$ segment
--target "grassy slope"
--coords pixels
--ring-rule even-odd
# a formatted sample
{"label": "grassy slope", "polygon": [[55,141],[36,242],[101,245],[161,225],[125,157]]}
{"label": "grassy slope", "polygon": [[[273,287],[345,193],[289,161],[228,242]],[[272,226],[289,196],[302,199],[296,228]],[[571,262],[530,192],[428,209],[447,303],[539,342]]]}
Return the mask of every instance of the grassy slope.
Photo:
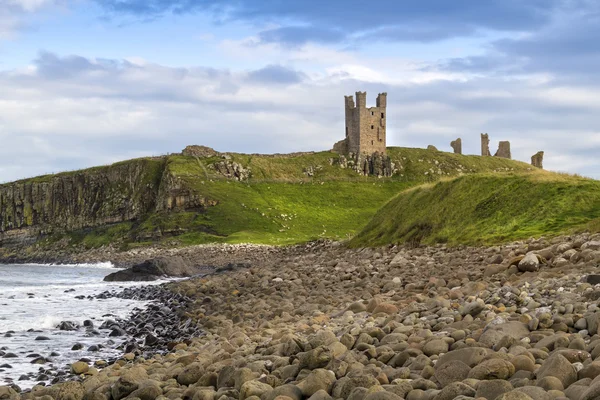
{"label": "grassy slope", "polygon": [[[188,244],[208,242],[247,242],[277,244],[297,243],[319,238],[347,239],[355,235],[389,199],[401,191],[418,184],[435,181],[441,177],[456,176],[461,173],[513,171],[526,172],[531,169],[528,164],[497,158],[458,155],[421,149],[390,148],[389,153],[400,169],[400,174],[392,178],[380,179],[373,177],[363,177],[351,170],[330,164],[329,159],[338,157],[329,151],[286,158],[237,154],[232,155],[234,161],[252,169],[252,177],[249,182],[242,183],[223,179],[211,172],[209,165],[220,159],[196,159],[192,157],[171,156],[167,165],[169,172],[185,182],[187,186],[206,197],[220,201],[217,206],[208,208],[204,213],[181,213],[177,216],[169,215],[155,215],[143,223],[137,231],[142,234],[155,230],[179,230],[184,233],[177,238],[178,244]],[[314,177],[308,178],[303,171],[308,166],[319,167]]]}
{"label": "grassy slope", "polygon": [[[218,201],[218,205],[198,211],[155,213],[140,220],[70,234],[72,245],[81,244],[87,247],[97,247],[111,243],[122,243],[124,248],[143,245],[158,241],[166,244],[185,245],[209,242],[291,244],[319,238],[348,239],[361,230],[385,203],[402,191],[414,186],[471,173],[488,173],[493,176],[509,173],[530,173],[532,168],[525,163],[492,157],[466,156],[451,153],[408,148],[387,148],[400,173],[391,178],[364,177],[351,170],[330,164],[330,159],[339,157],[329,151],[285,157],[237,154],[230,154],[233,160],[252,170],[252,178],[245,183],[224,178],[209,167],[212,163],[221,162],[222,158],[198,158],[173,155],[167,157],[166,171],[194,192],[209,199]],[[317,172],[309,178],[304,172],[309,166]],[[51,179],[52,175],[32,179],[36,181]]]}
{"label": "grassy slope", "polygon": [[554,235],[570,230],[584,229],[597,224],[600,217],[600,181],[541,171],[525,174],[509,174],[503,175],[477,174],[439,182],[410,189],[398,195],[382,208],[360,233],[349,242],[351,246],[377,246],[391,243],[414,242],[432,243],[439,242],[475,244],[487,244],[544,235]]}

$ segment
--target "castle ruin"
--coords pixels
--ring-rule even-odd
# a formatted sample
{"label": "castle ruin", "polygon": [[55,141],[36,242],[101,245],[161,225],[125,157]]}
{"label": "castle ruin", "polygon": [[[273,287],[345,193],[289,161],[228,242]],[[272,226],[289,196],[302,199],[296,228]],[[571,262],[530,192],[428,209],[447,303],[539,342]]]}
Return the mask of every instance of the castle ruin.
{"label": "castle ruin", "polygon": [[387,93],[380,93],[377,97],[375,107],[366,108],[366,92],[356,92],[356,105],[353,96],[345,96],[345,139],[335,144],[333,150],[341,154],[369,154],[378,153],[385,154],[386,150],[386,117]]}
{"label": "castle ruin", "polygon": [[457,139],[451,142],[450,144],[455,154],[462,154],[462,142],[461,138],[457,138]]}
{"label": "castle ruin", "polygon": [[494,156],[504,158],[511,159],[510,142],[508,141],[500,141],[499,143],[499,147]]}
{"label": "castle ruin", "polygon": [[489,137],[487,133],[481,133],[481,155],[484,156],[491,156],[491,154],[489,148]]}
{"label": "castle ruin", "polygon": [[544,151],[538,151],[536,154],[531,157],[531,162],[532,166],[543,169],[543,163]]}

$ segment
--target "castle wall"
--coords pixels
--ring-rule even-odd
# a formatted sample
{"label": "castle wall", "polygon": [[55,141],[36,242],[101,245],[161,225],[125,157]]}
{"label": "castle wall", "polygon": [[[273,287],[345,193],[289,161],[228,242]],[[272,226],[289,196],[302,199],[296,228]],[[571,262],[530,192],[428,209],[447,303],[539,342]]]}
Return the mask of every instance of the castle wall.
{"label": "castle wall", "polygon": [[385,153],[386,149],[386,143],[385,108],[377,107],[373,107],[369,108],[360,109],[360,130],[359,135],[360,151],[363,153],[371,154],[375,152]]}

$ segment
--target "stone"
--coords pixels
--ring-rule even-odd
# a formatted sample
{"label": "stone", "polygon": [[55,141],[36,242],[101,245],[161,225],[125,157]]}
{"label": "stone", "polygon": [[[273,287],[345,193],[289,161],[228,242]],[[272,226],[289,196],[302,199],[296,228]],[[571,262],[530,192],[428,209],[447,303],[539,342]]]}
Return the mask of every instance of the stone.
{"label": "stone", "polygon": [[451,142],[450,144],[455,154],[462,154],[462,142],[461,138],[457,138],[457,139]]}
{"label": "stone", "polygon": [[595,382],[584,391],[579,399],[580,400],[595,400],[600,398],[600,382]]}
{"label": "stone", "polygon": [[540,387],[527,385],[515,389],[514,391],[523,393],[529,396],[535,400],[552,400],[552,396],[548,394],[545,390]]}
{"label": "stone", "polygon": [[329,394],[329,393],[324,390],[320,390],[318,391],[308,398],[308,400],[332,400],[332,398]]}
{"label": "stone", "polygon": [[19,394],[12,388],[9,386],[0,386],[0,399],[5,400],[19,400],[20,398]]}
{"label": "stone", "polygon": [[269,385],[265,383],[255,380],[245,382],[241,387],[239,400],[244,400],[252,396],[256,396],[260,397],[264,394],[270,392],[273,388]]}
{"label": "stone", "polygon": [[535,363],[533,359],[532,358],[525,355],[518,355],[511,359],[510,362],[514,365],[515,369],[515,371],[519,371],[521,370],[525,371],[532,372],[535,370]]}
{"label": "stone", "polygon": [[265,392],[261,397],[261,400],[274,400],[283,397],[294,400],[302,400],[303,394],[300,388],[295,385],[291,384],[285,384],[287,385],[282,385],[275,388],[270,391]]}
{"label": "stone", "polygon": [[452,400],[459,396],[463,396],[474,397],[476,394],[476,390],[472,387],[464,383],[460,382],[454,382],[444,387],[438,394],[433,397],[433,400]]}
{"label": "stone", "polygon": [[481,381],[477,383],[476,388],[476,398],[485,398],[489,400],[494,400],[499,396],[514,389],[510,382],[504,380],[496,379],[498,380]]}
{"label": "stone", "polygon": [[513,364],[508,361],[500,359],[490,359],[483,362],[471,369],[467,378],[482,380],[499,379],[508,379],[516,372]]}
{"label": "stone", "polygon": [[[514,390],[511,391],[503,394],[497,397],[495,400],[534,400],[533,398],[526,394],[520,391]],[[534,399],[537,400],[539,399]]]}
{"label": "stone", "polygon": [[153,381],[150,381],[145,383],[140,387],[131,393],[128,397],[132,399],[137,398],[141,400],[154,400],[158,397],[162,395],[162,390],[158,383]]}
{"label": "stone", "polygon": [[479,339],[479,343],[487,347],[491,348],[497,345],[506,336],[518,341],[528,336],[530,332],[528,326],[522,322],[514,321],[510,321],[497,324],[488,324],[483,333]]}
{"label": "stone", "polygon": [[403,398],[391,392],[387,391],[379,391],[374,393],[370,393],[365,396],[364,400],[403,400]]}
{"label": "stone", "polygon": [[429,340],[429,341],[425,343],[422,350],[424,354],[428,356],[437,355],[448,352],[449,346],[447,342],[442,339]]}
{"label": "stone", "polygon": [[481,133],[481,155],[484,156],[491,156],[491,154],[489,148],[489,137],[487,133]]}
{"label": "stone", "polygon": [[89,365],[85,362],[81,361],[74,362],[76,363],[71,364],[71,371],[72,373],[77,375],[86,373],[89,369]]}
{"label": "stone", "polygon": [[380,313],[391,314],[389,315],[398,313],[398,307],[393,304],[387,303],[382,303],[377,305],[373,311],[373,315],[374,314]]}
{"label": "stone", "polygon": [[537,383],[536,384],[540,387],[547,391],[553,390],[557,390],[562,391],[565,389],[563,385],[561,380],[556,377],[552,376],[546,376],[541,379],[538,379]]}
{"label": "stone", "polygon": [[202,377],[204,373],[204,369],[201,364],[197,363],[192,363],[184,368],[182,372],[177,375],[177,382],[182,385],[191,385],[197,382]]}
{"label": "stone", "polygon": [[104,279],[104,281],[112,282],[119,281],[151,281],[156,280],[162,277],[190,277],[201,271],[197,268],[190,265],[180,256],[172,256],[168,257],[159,257],[145,261],[141,263],[137,264],[130,268],[118,271],[108,275]]}
{"label": "stone", "polygon": [[539,151],[531,157],[531,165],[538,168],[543,169],[543,161],[544,153],[543,151]]}
{"label": "stone", "polygon": [[468,365],[463,362],[459,360],[451,360],[438,367],[437,364],[434,375],[435,377],[441,385],[443,387],[451,383],[456,382],[462,381],[466,379],[471,369]]}
{"label": "stone", "polygon": [[483,361],[492,351],[488,349],[480,347],[473,347],[469,348],[466,348],[454,350],[447,353],[441,356],[435,366],[436,371],[437,370],[446,363],[453,361],[460,361],[462,362],[471,368],[477,365]]}
{"label": "stone", "polygon": [[217,384],[216,388],[219,389],[225,387],[235,387],[235,373],[236,369],[232,366],[226,366],[221,369],[218,375],[217,380]]}
{"label": "stone", "polygon": [[122,373],[118,380],[112,385],[111,390],[111,395],[114,400],[119,400],[127,396],[131,393],[139,388],[139,384],[143,381],[148,379],[147,373],[144,368],[140,367],[133,367]]}
{"label": "stone", "polygon": [[554,353],[544,361],[537,373],[538,380],[540,380],[547,376],[552,376],[558,378],[562,383],[564,388],[566,388],[577,380],[577,372],[575,368],[565,357],[558,353]]}
{"label": "stone", "polygon": [[535,272],[539,270],[539,260],[537,256],[533,253],[529,253],[525,255],[525,257],[519,262],[518,266],[518,270],[521,272]]}
{"label": "stone", "polygon": [[56,396],[56,400],[82,400],[84,396],[84,388],[80,382],[70,381],[71,382],[66,382],[59,385],[58,392]]}
{"label": "stone", "polygon": [[504,158],[511,159],[510,142],[508,141],[500,141],[499,143],[499,147],[497,151],[494,156]]}
{"label": "stone", "polygon": [[478,315],[479,313],[485,309],[485,303],[480,300],[476,300],[478,301],[473,301],[464,305],[463,310],[461,313],[463,316],[468,315],[470,315],[474,317]]}
{"label": "stone", "polygon": [[304,396],[309,397],[321,390],[323,390],[329,393],[331,392],[333,385],[336,381],[335,373],[329,370],[323,369],[316,369],[311,371],[309,375],[302,381],[297,385],[301,391]]}

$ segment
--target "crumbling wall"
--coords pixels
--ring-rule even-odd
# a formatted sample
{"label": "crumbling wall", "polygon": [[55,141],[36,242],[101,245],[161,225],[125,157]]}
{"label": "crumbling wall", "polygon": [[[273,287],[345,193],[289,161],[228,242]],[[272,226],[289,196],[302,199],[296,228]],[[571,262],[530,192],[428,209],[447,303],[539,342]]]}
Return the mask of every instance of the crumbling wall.
{"label": "crumbling wall", "polygon": [[531,165],[538,168],[543,169],[543,163],[544,151],[539,151],[531,157]]}
{"label": "crumbling wall", "polygon": [[451,142],[450,144],[455,154],[462,154],[462,142],[461,138],[457,138],[457,139]]}
{"label": "crumbling wall", "polygon": [[491,156],[491,154],[489,148],[489,137],[487,133],[481,133],[481,155],[484,156]]}
{"label": "crumbling wall", "polygon": [[332,151],[337,153],[340,154],[348,154],[349,150],[349,146],[348,143],[349,139],[347,138],[342,140],[335,143],[333,147]]}
{"label": "crumbling wall", "polygon": [[499,147],[497,151],[494,156],[504,158],[511,159],[510,142],[508,141],[500,141],[499,143]]}

